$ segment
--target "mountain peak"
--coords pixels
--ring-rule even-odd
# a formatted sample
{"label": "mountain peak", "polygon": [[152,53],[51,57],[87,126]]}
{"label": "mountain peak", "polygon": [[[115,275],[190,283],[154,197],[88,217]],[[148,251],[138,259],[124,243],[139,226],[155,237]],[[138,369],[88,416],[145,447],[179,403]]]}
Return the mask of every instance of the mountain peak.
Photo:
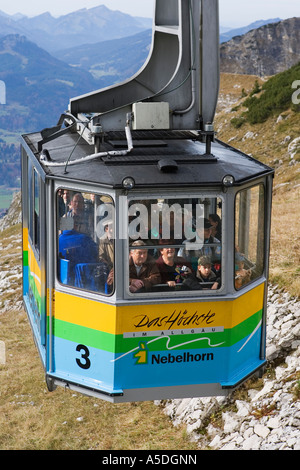
{"label": "mountain peak", "polygon": [[47,18],[51,18],[55,19],[54,18],[50,12],[49,11],[45,11],[47,12],[44,12],[34,17],[36,19],[40,19],[38,20],[46,18],[49,19]]}

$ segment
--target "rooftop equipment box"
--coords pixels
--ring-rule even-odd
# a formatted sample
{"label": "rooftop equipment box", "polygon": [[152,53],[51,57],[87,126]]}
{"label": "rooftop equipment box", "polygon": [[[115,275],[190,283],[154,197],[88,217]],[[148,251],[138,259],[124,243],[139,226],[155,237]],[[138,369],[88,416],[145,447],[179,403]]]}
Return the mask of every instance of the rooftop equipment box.
{"label": "rooftop equipment box", "polygon": [[133,124],[132,126],[133,130],[158,129],[170,129],[169,118],[169,103],[165,102],[139,102],[133,104],[132,108],[133,116]]}

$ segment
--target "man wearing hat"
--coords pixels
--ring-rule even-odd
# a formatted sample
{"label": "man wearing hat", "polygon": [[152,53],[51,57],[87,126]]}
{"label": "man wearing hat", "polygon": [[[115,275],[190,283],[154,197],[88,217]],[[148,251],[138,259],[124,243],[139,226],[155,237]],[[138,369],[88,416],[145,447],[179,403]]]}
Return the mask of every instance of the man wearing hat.
{"label": "man wearing hat", "polygon": [[184,246],[179,251],[178,255],[184,257],[191,263],[193,270],[197,272],[198,268],[198,259],[202,256],[206,256],[210,257],[212,265],[217,262],[220,263],[221,259],[221,245],[220,241],[211,235],[211,231],[212,227],[208,219],[205,218],[200,220],[198,224],[196,224],[196,236],[192,239],[183,241]]}
{"label": "man wearing hat", "polygon": [[219,288],[220,286],[220,278],[217,278],[216,274],[212,271],[211,261],[210,257],[207,256],[203,256],[199,258],[198,263],[198,268],[196,276],[201,285],[201,287],[205,289],[205,288],[215,290]]}

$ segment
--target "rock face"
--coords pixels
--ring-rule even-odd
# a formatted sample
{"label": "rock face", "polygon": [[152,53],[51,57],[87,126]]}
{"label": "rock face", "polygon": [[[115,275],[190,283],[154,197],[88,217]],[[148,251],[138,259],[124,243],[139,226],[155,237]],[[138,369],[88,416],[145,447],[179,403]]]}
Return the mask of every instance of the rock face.
{"label": "rock face", "polygon": [[13,199],[9,208],[7,215],[0,220],[0,232],[14,225],[18,224],[22,222],[21,203],[21,192],[18,192],[14,194]]}
{"label": "rock face", "polygon": [[288,69],[300,61],[300,17],[279,21],[278,23],[272,23],[250,31],[244,35],[235,37],[220,46],[220,70],[224,73],[232,73],[254,75],[263,77],[273,75]]}
{"label": "rock face", "polygon": [[[270,286],[268,298],[267,354],[270,370],[264,377],[261,389],[250,387],[247,391],[247,396],[239,399],[233,394],[228,397],[198,398],[171,400],[164,405],[165,413],[170,416],[175,425],[185,423],[192,439],[199,442],[199,448],[210,448],[216,450],[300,450],[300,302],[290,297],[275,287]],[[219,425],[214,424],[216,414],[220,415]]]}

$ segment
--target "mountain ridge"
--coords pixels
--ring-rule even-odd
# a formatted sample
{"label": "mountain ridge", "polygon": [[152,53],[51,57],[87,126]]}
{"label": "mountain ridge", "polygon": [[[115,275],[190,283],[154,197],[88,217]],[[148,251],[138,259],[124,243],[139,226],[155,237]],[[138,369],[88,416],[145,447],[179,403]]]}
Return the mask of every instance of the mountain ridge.
{"label": "mountain ridge", "polygon": [[[110,10],[104,4],[99,6],[90,8],[82,8],[58,17],[53,17],[49,11],[47,11],[33,17],[28,17],[22,14],[8,15],[0,10],[0,20],[2,16],[2,22],[0,31],[6,31],[6,34],[12,34],[17,33],[27,35],[29,39],[35,42],[42,47],[51,52],[87,43],[94,43],[119,37],[131,36],[146,29],[152,28],[152,18],[139,17],[128,15],[117,10]],[[224,27],[220,26],[220,42],[229,41],[233,36],[244,34],[250,30],[258,27],[264,24],[280,21],[280,17],[275,19],[258,20],[250,24],[236,28]],[[107,37],[99,37],[99,30],[95,31],[96,19],[100,17],[105,18],[109,26],[106,30]],[[77,28],[79,21],[84,25],[88,17],[92,18],[92,22],[85,26],[90,35],[90,39],[88,41],[86,31],[79,31]],[[57,29],[73,30],[74,25],[76,25],[76,30],[74,34],[65,34],[56,40]],[[111,33],[116,29],[119,31],[119,36]],[[115,29],[111,26],[115,21]]]}
{"label": "mountain ridge", "polygon": [[[0,130],[1,162],[15,160],[15,153],[6,144],[17,143],[20,134],[56,125],[58,119],[61,113],[67,109],[70,99],[76,96],[94,91],[98,89],[118,83],[132,76],[143,64],[147,57],[151,41],[151,30],[147,29],[124,40],[115,40],[73,48],[79,56],[75,60],[72,54],[72,49],[67,50],[69,57],[57,54],[53,55],[41,48],[35,43],[22,34],[0,37],[0,80],[6,84],[6,104],[0,106]],[[294,19],[263,27],[267,32],[271,28],[279,33],[279,42],[288,41],[290,36],[294,34],[293,25]],[[248,69],[239,71],[234,63],[224,70],[224,63],[221,59],[221,73],[247,73]],[[254,46],[257,37],[262,33],[258,30],[247,33],[252,38]],[[243,41],[244,36],[221,45],[221,49],[239,41]],[[0,180],[0,186],[8,181],[5,177],[6,170],[3,170]],[[275,40],[271,45],[276,50],[272,57],[275,63],[278,51]],[[285,39],[281,37],[283,22],[285,26],[291,24],[286,30]],[[253,56],[246,61],[247,67],[252,66]],[[250,75],[258,76],[250,69]],[[284,69],[287,61],[282,61]],[[235,52],[234,57],[239,55]],[[265,73],[270,71],[265,69]]]}
{"label": "mountain ridge", "polygon": [[252,30],[241,36],[236,36],[226,43],[221,44],[220,49],[220,70],[224,73],[232,73],[252,75],[256,75],[260,77],[274,75],[291,67],[300,61],[300,17],[295,17],[286,20],[261,26],[257,29]]}
{"label": "mountain ridge", "polygon": [[55,54],[57,58],[73,66],[82,68],[90,72],[99,82],[99,87],[105,87],[115,83],[118,83],[130,77],[139,70],[144,63],[149,53],[151,44],[152,30],[148,29],[127,38],[125,43],[123,40],[115,39],[92,44],[84,44],[75,48],[71,48],[59,51]]}
{"label": "mountain ridge", "polygon": [[[0,78],[6,85],[6,102],[5,113],[0,112],[0,128],[14,130],[22,129],[30,131],[37,126],[49,127],[57,121],[57,116],[67,108],[70,98],[123,81],[133,75],[144,63],[148,55],[151,42],[151,30],[146,30],[127,38],[126,42],[117,39],[92,45],[84,45],[54,55],[43,49],[23,35],[8,35],[0,38]],[[221,73],[240,73],[259,76],[271,76],[300,60],[299,46],[300,40],[300,18],[294,18],[263,26],[220,45]],[[12,111],[15,117],[15,111],[10,108],[16,104],[30,109],[27,113],[32,122],[28,128],[18,122],[23,117],[7,122],[7,115]],[[47,118],[43,110],[46,106],[48,113]],[[56,96],[55,100],[49,100],[49,96]],[[237,49],[241,51],[238,56]]]}
{"label": "mountain ridge", "polygon": [[254,29],[256,29],[264,25],[274,23],[281,21],[283,21],[279,18],[273,18],[275,19],[259,20],[254,21],[256,22],[251,23],[248,25],[236,28],[231,28],[228,30],[224,32],[220,31],[220,43],[226,42],[233,38],[233,37],[243,35],[250,31]]}
{"label": "mountain ridge", "polygon": [[[227,42],[220,44],[220,70],[224,73],[240,73],[249,75],[266,76],[274,75],[295,65],[300,59],[300,18],[295,18],[264,24],[256,29],[251,29],[241,36],[235,36]],[[145,61],[147,54],[147,48],[151,43],[151,31],[147,30],[136,35],[126,38],[127,50],[124,50],[124,41],[116,39],[113,41],[99,42],[91,45],[87,44],[75,47],[58,50],[54,55],[70,64],[84,68],[97,77],[105,75],[105,71],[110,70],[112,62],[116,75],[114,83],[124,79],[124,67],[126,54],[131,63],[135,55],[139,53],[139,65],[142,65],[142,57]],[[109,86],[108,77],[101,80],[101,86]],[[123,69],[118,70],[118,64],[122,64]],[[145,55],[140,55],[143,49]],[[123,52],[118,54],[119,48]],[[127,68],[132,71],[133,67]],[[138,70],[138,65],[134,71]]]}
{"label": "mountain ridge", "polygon": [[[0,115],[0,129],[6,129],[10,131],[32,131],[37,128],[48,127],[56,123],[60,113],[67,109],[70,98],[86,92],[94,90],[97,85],[94,79],[87,71],[69,66],[35,44],[22,35],[8,35],[0,38],[0,78],[6,85],[6,104]],[[55,101],[50,97],[55,96]],[[47,108],[47,113],[43,112]]]}
{"label": "mountain ridge", "polygon": [[102,40],[126,37],[142,31],[152,26],[152,19],[148,20],[144,18],[134,17],[119,11],[113,11],[102,5],[90,8],[83,8],[67,14],[55,18],[48,11],[33,17],[22,16],[18,19],[14,19],[8,15],[4,15],[0,13],[0,32],[5,31],[5,34],[13,34],[15,33],[27,35],[28,39],[36,43],[42,48],[52,53],[62,48],[80,45],[86,43],[94,43]]}

